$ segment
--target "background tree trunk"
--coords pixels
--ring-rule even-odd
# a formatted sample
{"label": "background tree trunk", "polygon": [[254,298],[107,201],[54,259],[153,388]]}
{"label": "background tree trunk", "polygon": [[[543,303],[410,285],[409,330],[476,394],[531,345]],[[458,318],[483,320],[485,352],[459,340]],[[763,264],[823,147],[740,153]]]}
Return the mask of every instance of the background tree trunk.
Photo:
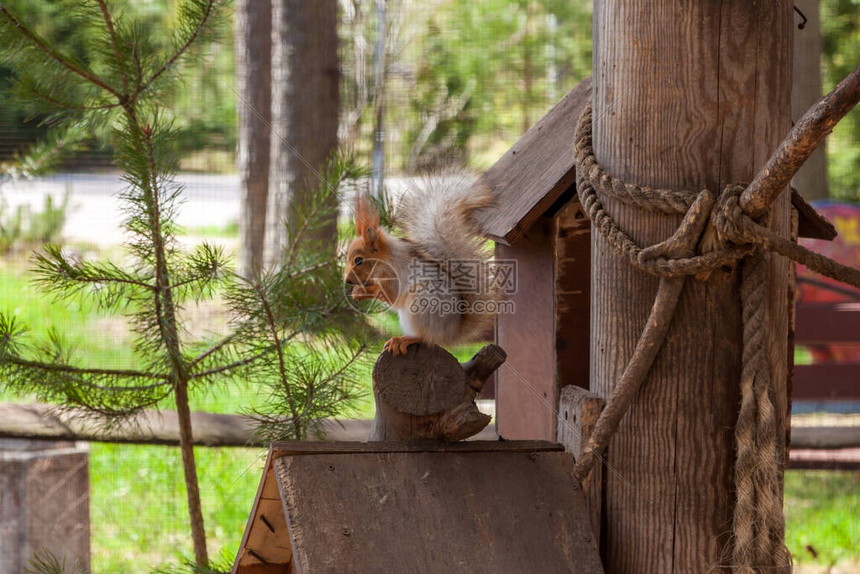
{"label": "background tree trunk", "polygon": [[[807,21],[802,30],[794,26],[794,50],[791,116],[793,120],[799,119],[822,95],[822,74],[821,70],[822,40],[820,25],[820,11],[819,0],[797,0],[793,2],[806,17]],[[808,200],[823,199],[829,196],[827,173],[826,146],[821,144],[811,155],[792,180],[792,185]],[[802,22],[800,15],[795,15],[794,22]]]}
{"label": "background tree trunk", "polygon": [[263,258],[269,178],[271,139],[271,89],[272,11],[271,0],[237,0],[235,11],[235,25],[236,61],[239,98],[238,105],[238,118],[239,122],[237,162],[240,175],[241,203],[239,268],[241,274],[247,276],[263,262]]}
{"label": "background tree trunk", "polygon": [[[696,3],[689,5],[663,1],[643,9],[630,3],[594,2],[594,146],[597,159],[615,176],[643,185],[698,190],[705,186],[718,193],[729,182],[750,181],[790,126],[792,4],[786,1],[757,3],[734,0],[722,3]],[[604,471],[602,554],[607,573],[707,572],[729,564],[734,498],[734,427],[739,406],[739,381],[742,341],[738,269],[716,270],[707,282],[688,279],[665,344],[639,394],[612,441],[606,457],[612,471]],[[638,271],[606,245],[600,233],[592,234],[592,392],[606,398],[629,360],[654,300],[658,280]],[[770,260],[770,295],[767,344],[777,395],[774,399],[780,426],[785,424],[787,363],[787,264],[779,257]],[[605,208],[634,239],[644,246],[665,239],[677,228],[680,218],[636,210],[605,199]],[[789,222],[789,195],[785,193],[774,204],[771,225],[787,237]]]}
{"label": "background tree trunk", "polygon": [[[339,81],[337,23],[337,0],[273,0],[272,107],[272,124],[273,128],[266,242],[263,256],[267,266],[277,265],[288,243],[288,234],[284,225],[294,226],[296,221],[295,205],[303,203],[320,183],[317,173],[321,175],[325,162],[336,149],[338,141]],[[332,201],[326,225],[316,233],[315,239],[330,239],[333,250],[336,243],[336,201]]]}

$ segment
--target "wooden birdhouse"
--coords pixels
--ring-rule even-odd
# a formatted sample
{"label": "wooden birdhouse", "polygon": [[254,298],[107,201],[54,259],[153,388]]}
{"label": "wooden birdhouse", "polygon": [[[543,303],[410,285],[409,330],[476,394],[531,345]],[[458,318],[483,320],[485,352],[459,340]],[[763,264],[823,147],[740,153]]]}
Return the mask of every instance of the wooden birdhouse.
{"label": "wooden birdhouse", "polygon": [[[591,78],[581,82],[514,144],[481,178],[481,183],[490,187],[496,194],[496,205],[481,212],[478,222],[486,237],[496,242],[497,261],[510,261],[517,279],[508,286],[507,299],[513,303],[513,312],[499,314],[496,326],[496,343],[508,352],[506,366],[496,373],[496,423],[498,434],[505,439],[529,439],[556,440],[557,416],[561,391],[569,385],[589,389],[591,257],[591,225],[576,194],[573,137],[578,119],[592,92]],[[798,236],[831,240],[835,235],[834,227],[793,190],[792,204],[798,214]]]}
{"label": "wooden birdhouse", "polygon": [[383,442],[300,443],[296,442],[273,443],[232,574],[270,574],[350,572],[470,572],[478,573],[575,572],[595,574],[603,571],[586,513],[580,486],[572,476],[572,459],[559,444],[524,441],[478,441],[474,442],[416,444]]}

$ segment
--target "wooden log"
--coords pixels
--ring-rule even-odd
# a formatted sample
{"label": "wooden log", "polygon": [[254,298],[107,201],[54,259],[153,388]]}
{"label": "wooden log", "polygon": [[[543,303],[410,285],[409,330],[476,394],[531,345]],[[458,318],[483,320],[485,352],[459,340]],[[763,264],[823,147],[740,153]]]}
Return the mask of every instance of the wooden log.
{"label": "wooden log", "polygon": [[[596,157],[611,174],[637,184],[663,188],[720,191],[728,183],[750,181],[790,128],[791,3],[787,2],[752,3],[734,0],[722,3],[680,4],[660,1],[645,9],[629,3],[596,2],[594,13],[594,146]],[[728,565],[734,501],[734,428],[738,411],[741,346],[739,272],[730,268],[713,272],[707,281],[687,280],[665,344],[609,447],[604,482],[602,550],[606,571],[633,573],[705,572]],[[636,270],[595,232],[592,239],[591,391],[606,398],[624,370],[646,322],[659,281]],[[778,256],[770,259],[772,283],[769,295],[767,351],[777,392],[774,398],[780,429],[785,422],[787,361],[786,264]],[[637,210],[607,199],[603,206],[634,240],[645,246],[667,239],[676,228],[681,218]],[[771,224],[778,233],[788,237],[788,192],[774,202]]]}
{"label": "wooden log", "polygon": [[[141,444],[178,445],[179,438],[177,417],[174,411],[145,411],[135,425],[127,425],[106,429],[77,418],[61,417],[54,406],[42,403],[24,404],[0,403],[0,438],[15,438]],[[195,446],[226,447],[265,447],[269,444],[261,442],[253,435],[253,421],[245,416],[196,412],[191,414]],[[326,419],[321,422],[321,430],[325,441],[365,441],[374,421],[368,419]],[[493,427],[487,427],[472,438],[483,440],[497,440],[498,436]]]}
{"label": "wooden log", "polygon": [[[587,444],[593,428],[605,405],[605,400],[591,392],[575,385],[570,385],[561,390],[560,396],[557,437],[559,442],[571,453],[576,461],[580,460],[583,450],[588,448]],[[598,461],[582,484],[583,493],[585,497],[593,533],[598,546],[600,546],[602,487],[603,483],[603,465]]]}
{"label": "wooden log", "polygon": [[86,445],[74,443],[7,439],[0,439],[0,574],[20,574],[29,568],[31,559],[35,556],[47,558],[47,551],[74,571],[90,571],[90,539],[88,452]]}
{"label": "wooden log", "polygon": [[369,441],[402,441],[441,440],[447,442],[455,442],[477,434],[489,424],[491,417],[479,411],[474,400],[481,390],[485,379],[503,363],[506,357],[505,352],[496,345],[486,345],[468,362],[461,365],[455,357],[440,347],[421,344],[410,346],[406,355],[397,357],[386,351],[381,354],[373,368],[373,383],[376,414]]}

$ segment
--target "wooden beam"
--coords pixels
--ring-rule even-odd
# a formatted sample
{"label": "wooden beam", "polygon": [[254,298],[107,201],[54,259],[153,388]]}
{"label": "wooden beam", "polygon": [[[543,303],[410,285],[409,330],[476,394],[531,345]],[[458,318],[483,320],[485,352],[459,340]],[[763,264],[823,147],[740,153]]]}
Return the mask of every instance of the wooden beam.
{"label": "wooden beam", "polygon": [[[179,445],[179,433],[176,413],[172,411],[144,411],[136,426],[124,426],[116,429],[106,430],[81,419],[58,416],[55,406],[42,403],[24,404],[0,403],[0,437],[48,440],[72,440],[119,443]],[[191,414],[195,445],[219,447],[268,447],[253,437],[253,421],[244,416],[195,412]],[[322,429],[328,441],[366,441],[370,433],[372,421],[368,419],[340,419],[322,421]],[[494,428],[487,428],[473,438],[477,440],[497,440]]]}

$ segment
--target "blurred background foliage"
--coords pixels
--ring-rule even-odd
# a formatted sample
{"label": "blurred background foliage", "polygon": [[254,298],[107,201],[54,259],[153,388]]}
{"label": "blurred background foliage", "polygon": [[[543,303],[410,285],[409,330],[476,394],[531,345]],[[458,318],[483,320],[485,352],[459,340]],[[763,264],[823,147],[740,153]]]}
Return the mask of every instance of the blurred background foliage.
{"label": "blurred background foliage", "polygon": [[[387,0],[384,71],[375,66],[374,48],[379,32],[374,0],[340,0],[342,88],[341,141],[364,158],[371,158],[375,127],[375,105],[382,103],[386,172],[401,172],[451,163],[464,163],[481,170],[489,166],[533,123],[566,92],[591,73],[591,2],[582,0]],[[235,169],[237,107],[233,34],[229,29],[220,42],[204,45],[198,58],[182,73],[186,87],[172,95],[184,171],[231,172]],[[854,68],[860,48],[860,0],[821,0],[823,46],[822,73],[825,93]],[[852,113],[834,132],[827,143],[831,197],[860,202],[860,117]],[[60,41],[66,50],[86,60],[88,46],[81,30],[62,17],[51,0],[28,0],[14,3],[28,21],[37,21],[40,34]],[[30,118],[4,94],[9,85],[8,71],[0,69],[0,161],[44,132],[39,117]],[[160,30],[175,23],[178,0],[146,0],[126,7]],[[101,135],[74,163],[75,168],[109,167],[108,139]]]}
{"label": "blurred background foliage", "polygon": [[[821,0],[821,29],[823,44],[822,66],[823,86],[825,93],[830,90],[856,67],[860,61],[860,0]],[[828,141],[828,171],[830,190],[830,195],[834,198],[850,201],[860,202],[860,133],[860,114],[854,113],[848,115],[835,128]]]}

